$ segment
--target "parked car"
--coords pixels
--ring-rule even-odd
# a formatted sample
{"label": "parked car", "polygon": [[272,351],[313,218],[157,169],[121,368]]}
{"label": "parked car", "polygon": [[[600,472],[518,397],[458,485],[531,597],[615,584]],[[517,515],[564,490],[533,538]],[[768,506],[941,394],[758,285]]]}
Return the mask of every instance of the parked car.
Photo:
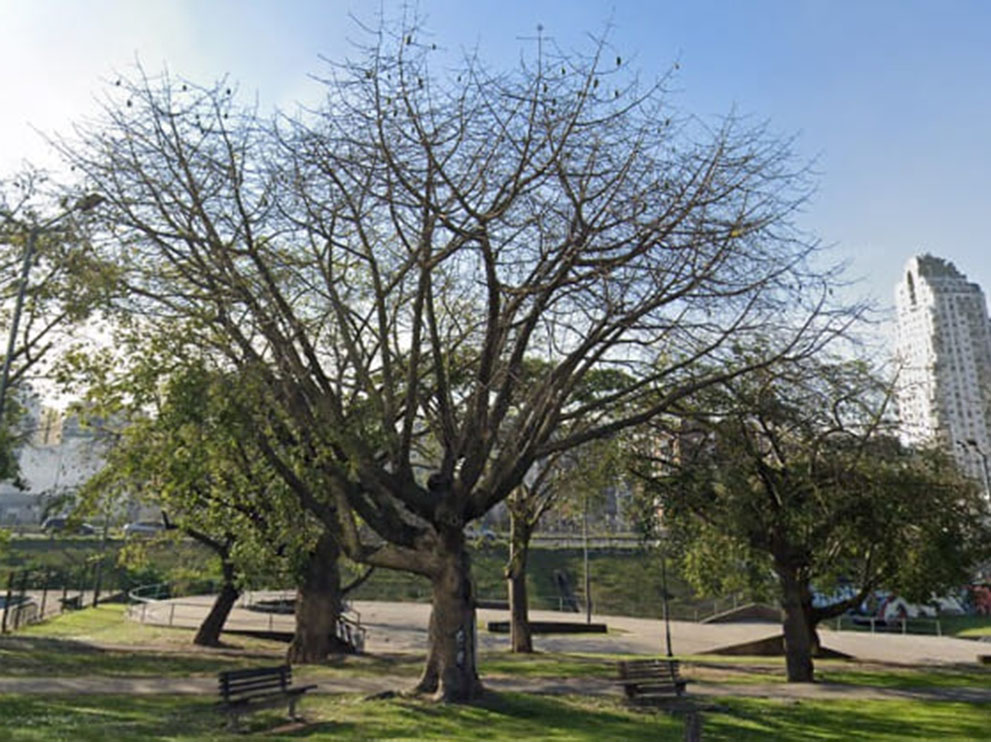
{"label": "parked car", "polygon": [[474,526],[467,526],[465,529],[465,536],[467,541],[476,545],[487,546],[495,544],[497,540],[497,536],[493,530],[487,527],[478,528]]}
{"label": "parked car", "polygon": [[56,517],[49,517],[42,523],[41,527],[43,531],[52,535],[56,533],[72,533],[82,535],[95,535],[96,529],[91,525],[84,522],[74,522],[67,518],[62,516]]}
{"label": "parked car", "polygon": [[164,524],[159,522],[144,521],[127,523],[123,529],[125,537],[136,535],[155,535],[165,530]]}

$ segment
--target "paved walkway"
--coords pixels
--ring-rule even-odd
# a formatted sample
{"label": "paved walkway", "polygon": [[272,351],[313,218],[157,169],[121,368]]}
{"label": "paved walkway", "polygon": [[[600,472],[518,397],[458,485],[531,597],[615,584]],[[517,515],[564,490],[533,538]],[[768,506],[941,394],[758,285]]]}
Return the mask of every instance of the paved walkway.
{"label": "paved walkway", "polygon": [[[820,634],[824,646],[863,661],[909,664],[976,664],[979,654],[991,654],[991,646],[986,643],[947,637],[867,633],[850,631],[836,632],[823,627]],[[664,626],[661,620],[602,615],[593,615],[593,621],[607,623],[609,634],[552,635],[535,637],[535,647],[538,651],[600,654],[656,654],[664,651]],[[426,650],[430,604],[369,601],[356,601],[353,606],[366,630],[366,651],[373,654],[397,652],[422,652]],[[717,649],[781,635],[780,623],[750,623],[704,624],[682,621],[671,621],[673,652],[682,655],[707,653]],[[161,602],[135,612],[148,622],[193,627],[197,626],[212,602],[212,595]],[[227,627],[231,629],[293,629],[293,616],[254,612],[239,605],[228,618]],[[478,632],[479,647],[483,650],[508,650],[508,635]],[[530,618],[536,621],[581,621],[582,615],[549,611],[530,611]],[[508,618],[507,611],[480,609],[477,617],[481,624]],[[255,593],[248,597],[257,601],[278,595],[274,593]]]}

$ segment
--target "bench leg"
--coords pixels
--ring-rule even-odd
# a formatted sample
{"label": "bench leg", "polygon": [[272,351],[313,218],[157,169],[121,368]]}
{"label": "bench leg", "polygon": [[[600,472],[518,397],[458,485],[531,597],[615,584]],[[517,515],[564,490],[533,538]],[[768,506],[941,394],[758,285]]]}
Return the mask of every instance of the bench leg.
{"label": "bench leg", "polygon": [[694,711],[690,711],[685,714],[684,721],[684,742],[701,742],[702,736],[702,722],[701,715]]}
{"label": "bench leg", "polygon": [[228,714],[228,719],[227,728],[231,731],[236,732],[240,732],[239,721],[239,714],[231,710]]}
{"label": "bench leg", "polygon": [[296,704],[298,699],[296,697],[292,697],[289,701],[289,718],[294,721],[301,721],[300,717],[296,714]]}

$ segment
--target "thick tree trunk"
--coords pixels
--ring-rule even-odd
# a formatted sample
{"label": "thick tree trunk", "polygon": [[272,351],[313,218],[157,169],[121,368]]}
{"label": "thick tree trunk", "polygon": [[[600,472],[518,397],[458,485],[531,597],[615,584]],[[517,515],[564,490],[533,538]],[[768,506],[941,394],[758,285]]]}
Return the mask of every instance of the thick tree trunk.
{"label": "thick tree trunk", "polygon": [[341,611],[341,592],[339,564],[339,546],[329,533],[324,532],[313,551],[309,554],[297,592],[295,604],[295,632],[287,653],[287,661],[292,664],[322,663],[328,655],[345,649],[337,638],[336,631]]}
{"label": "thick tree trunk", "polygon": [[510,550],[509,561],[506,571],[510,617],[510,635],[511,651],[515,653],[533,653],[532,637],[528,621],[527,568],[528,552],[531,530],[524,519],[516,516],[511,512],[510,530]]}
{"label": "thick tree trunk", "polygon": [[781,589],[781,605],[784,613],[783,626],[787,673],[788,682],[814,682],[813,654],[817,651],[818,638],[810,620],[811,594],[807,584],[799,575],[797,570],[787,567],[776,567]]}
{"label": "thick tree trunk", "polygon": [[437,700],[460,702],[473,700],[481,694],[482,686],[477,673],[477,649],[475,599],[471,579],[469,558],[464,546],[464,535],[459,531],[447,535],[438,557],[439,569],[432,579],[432,610],[429,623],[428,654],[424,670],[415,690],[422,693],[433,693]]}
{"label": "thick tree trunk", "polygon": [[234,584],[235,572],[233,565],[226,561],[222,563],[223,581],[223,586],[208,614],[199,627],[193,641],[196,645],[214,647],[220,645],[220,636],[224,625],[240,593]]}
{"label": "thick tree trunk", "polygon": [[805,612],[810,640],[811,652],[813,657],[819,657],[821,646],[820,639],[817,628],[819,620],[815,618],[810,594],[808,604],[805,608]]}

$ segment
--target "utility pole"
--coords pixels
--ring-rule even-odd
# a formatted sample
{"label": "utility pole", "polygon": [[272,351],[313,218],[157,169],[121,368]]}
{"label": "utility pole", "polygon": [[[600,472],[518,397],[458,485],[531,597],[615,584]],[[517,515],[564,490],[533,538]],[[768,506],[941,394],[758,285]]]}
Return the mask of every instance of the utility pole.
{"label": "utility pole", "polygon": [[662,594],[663,616],[665,627],[666,651],[668,658],[673,657],[672,644],[670,626],[669,599],[666,571],[666,550],[661,554],[662,582]]}

